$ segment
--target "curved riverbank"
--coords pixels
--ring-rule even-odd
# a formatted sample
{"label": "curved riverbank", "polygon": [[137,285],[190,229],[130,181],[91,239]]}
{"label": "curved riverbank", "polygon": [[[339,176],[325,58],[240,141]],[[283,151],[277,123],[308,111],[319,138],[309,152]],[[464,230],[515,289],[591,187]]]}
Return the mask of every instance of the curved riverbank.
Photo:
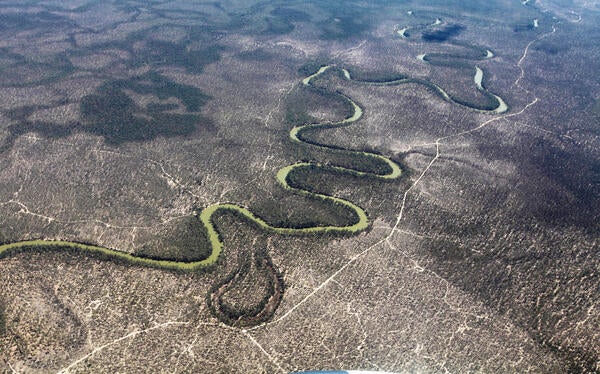
{"label": "curved riverbank", "polygon": [[[299,228],[281,227],[273,226],[251,212],[248,208],[230,203],[222,203],[209,206],[201,211],[200,220],[206,229],[211,246],[210,256],[202,260],[187,262],[183,261],[155,259],[139,256],[100,246],[75,242],[52,240],[33,240],[17,242],[0,245],[0,258],[17,253],[32,250],[56,250],[67,249],[100,256],[107,259],[121,261],[132,264],[169,270],[190,271],[195,271],[208,267],[217,261],[223,249],[223,243],[212,218],[220,211],[232,211],[247,220],[266,230],[279,234],[288,234],[330,233],[334,232],[355,234],[368,228],[369,223],[366,212],[362,208],[347,200],[291,186],[288,182],[288,177],[293,171],[305,168],[316,168],[350,174],[361,177],[366,176],[384,179],[395,179],[401,176],[401,170],[400,166],[388,158],[374,153],[359,151],[343,150],[359,156],[373,158],[386,164],[391,172],[384,174],[356,170],[339,166],[322,165],[318,163],[302,162],[291,164],[279,170],[276,175],[277,180],[283,188],[299,195],[316,199],[327,203],[342,205],[355,213],[357,220],[352,225],[344,226],[319,226]],[[318,123],[306,124],[292,128],[289,135],[291,140],[297,142],[330,150],[335,152],[341,150],[331,146],[306,141],[301,134],[305,131],[336,127],[347,126],[359,120],[363,113],[362,108],[347,96],[339,95],[348,101],[354,109],[352,115],[338,122],[324,124]],[[318,71],[302,80],[302,85],[312,87],[312,80],[334,67],[329,65],[321,67]],[[351,80],[349,72],[345,69],[341,69],[347,79]]]}
{"label": "curved riverbank", "polygon": [[[356,234],[369,228],[369,219],[364,209],[349,200],[316,192],[307,187],[302,188],[290,182],[290,176],[295,172],[314,170],[385,180],[394,180],[401,177],[402,169],[396,162],[382,155],[365,151],[349,149],[316,141],[306,136],[309,132],[352,125],[363,117],[363,108],[347,95],[337,92],[330,93],[346,101],[352,109],[352,113],[338,122],[310,123],[294,126],[289,133],[290,140],[310,147],[315,147],[331,152],[346,154],[373,162],[382,166],[373,170],[323,164],[316,162],[298,162],[281,168],[276,174],[276,179],[282,188],[294,194],[316,200],[334,206],[340,206],[351,212],[353,221],[346,225],[325,225],[305,227],[283,227],[271,225],[246,207],[231,203],[220,203],[208,206],[199,213],[199,220],[206,230],[210,246],[210,253],[208,257],[195,261],[184,261],[150,258],[96,245],[62,240],[31,240],[9,243],[0,245],[0,258],[30,251],[71,251],[123,263],[174,271],[194,272],[205,269],[215,264],[220,258],[224,244],[214,220],[219,212],[232,212],[241,218],[267,231],[283,235],[331,233],[344,234]],[[469,105],[451,96],[439,86],[424,79],[402,77],[386,80],[365,80],[353,78],[349,70],[332,65],[319,66],[315,72],[302,79],[301,83],[306,89],[322,90],[314,84],[315,80],[329,71],[337,71],[343,79],[360,84],[387,86],[412,83],[422,85],[430,89],[444,100],[478,111],[493,114],[505,112],[508,108],[500,97],[487,91],[483,85],[483,71],[477,66],[474,78],[475,87],[484,94],[495,99],[496,106],[490,109]],[[260,266],[273,274],[271,283],[276,294],[267,299],[265,307],[256,315],[243,316],[244,320],[237,320],[231,323],[237,325],[246,325],[269,318],[275,310],[281,299],[283,292],[283,284],[274,266],[265,253],[266,260]],[[211,298],[213,309],[217,315],[223,308],[218,304],[223,292],[229,287],[225,281],[219,288],[212,291]],[[437,55],[421,55],[423,61],[431,63],[431,58],[440,57]],[[491,58],[494,54],[486,49],[481,58]]]}

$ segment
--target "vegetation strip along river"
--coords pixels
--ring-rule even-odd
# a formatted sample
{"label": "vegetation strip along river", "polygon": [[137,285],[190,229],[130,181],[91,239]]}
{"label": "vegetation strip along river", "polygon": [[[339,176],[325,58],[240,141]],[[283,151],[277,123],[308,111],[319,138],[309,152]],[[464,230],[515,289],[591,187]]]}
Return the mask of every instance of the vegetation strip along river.
{"label": "vegetation strip along river", "polygon": [[[386,164],[390,170],[386,173],[377,173],[356,170],[339,166],[324,165],[311,162],[300,162],[284,167],[278,171],[276,177],[282,187],[296,194],[347,207],[356,214],[357,220],[352,225],[342,226],[319,226],[300,228],[278,227],[272,226],[245,207],[230,203],[221,203],[209,206],[200,213],[200,219],[207,231],[212,248],[209,257],[196,261],[180,261],[148,258],[101,246],[70,241],[54,240],[29,240],[10,243],[0,245],[0,258],[26,251],[63,250],[68,249],[99,256],[106,259],[120,261],[131,264],[169,270],[194,271],[202,269],[216,263],[223,249],[223,242],[213,222],[213,216],[219,211],[233,211],[264,229],[279,234],[299,234],[335,232],[355,234],[368,228],[369,223],[366,213],[362,208],[347,200],[291,186],[288,182],[288,176],[295,170],[314,167],[324,170],[335,171],[362,177],[368,177],[391,180],[401,177],[402,172],[400,166],[389,158],[374,153],[344,149],[304,139],[302,135],[305,131],[346,126],[353,124],[362,117],[363,109],[349,97],[338,93],[338,95],[348,101],[353,107],[353,114],[339,122],[306,124],[292,128],[289,135],[292,141],[333,151],[341,151],[378,160]],[[346,80],[377,85],[391,85],[407,83],[417,83],[433,89],[443,99],[461,105],[436,84],[422,79],[408,78],[379,82],[372,82],[353,79],[348,70],[330,65],[320,67],[318,71],[302,80],[302,84],[307,87],[313,87],[312,81],[330,69],[339,69]],[[492,95],[498,99],[498,107],[488,110],[472,107],[474,110],[491,113],[501,113],[509,109],[502,100],[485,89],[481,83],[483,72],[477,67],[475,79],[477,89],[488,95]],[[427,61],[427,56],[423,55],[422,60]]]}

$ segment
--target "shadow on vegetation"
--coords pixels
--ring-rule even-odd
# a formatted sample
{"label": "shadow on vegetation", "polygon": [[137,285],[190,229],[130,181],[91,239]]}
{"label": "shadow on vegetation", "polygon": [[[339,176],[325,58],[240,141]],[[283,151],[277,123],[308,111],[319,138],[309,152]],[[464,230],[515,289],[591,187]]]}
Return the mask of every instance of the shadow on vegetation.
{"label": "shadow on vegetation", "polygon": [[240,60],[245,61],[253,61],[262,62],[271,60],[274,57],[271,53],[262,48],[258,48],[258,49],[240,52],[237,56]]}
{"label": "shadow on vegetation", "polygon": [[134,49],[133,54],[134,58],[131,62],[132,66],[137,67],[145,65],[149,65],[154,67],[167,66],[177,66],[184,67],[188,72],[200,74],[206,65],[213,63],[219,60],[223,47],[217,45],[213,45],[197,49],[190,49],[189,45],[182,43],[178,43],[156,40],[146,40],[139,49]]}
{"label": "shadow on vegetation", "polygon": [[265,18],[267,25],[267,27],[263,34],[275,35],[282,34],[287,34],[295,29],[294,22],[306,22],[311,20],[311,16],[302,11],[296,9],[283,7],[278,7],[270,12],[270,16]]}
{"label": "shadow on vegetation", "polygon": [[441,28],[430,30],[423,31],[422,35],[422,39],[427,42],[442,42],[446,41],[451,38],[459,35],[465,28],[464,26],[457,24],[450,24],[452,25],[447,25]]}
{"label": "shadow on vegetation", "polygon": [[569,51],[570,47],[569,45],[560,43],[556,43],[551,41],[541,41],[537,42],[533,48],[534,50],[543,52],[544,53],[552,55],[557,55],[565,53]]}
{"label": "shadow on vegetation", "polygon": [[533,31],[535,28],[533,24],[531,23],[527,23],[523,24],[518,24],[513,27],[513,31],[516,33],[529,31]]}
{"label": "shadow on vegetation", "polygon": [[563,227],[574,225],[581,229],[593,232],[598,232],[600,217],[600,161],[588,157],[570,144],[562,144],[539,137],[534,139],[522,140],[513,145],[498,148],[497,144],[482,144],[477,148],[481,153],[492,159],[506,160],[519,166],[522,174],[528,177],[519,178],[514,187],[514,192],[519,194],[521,210],[514,215],[532,217],[537,221],[546,223],[553,226]]}
{"label": "shadow on vegetation", "polygon": [[[84,97],[81,102],[81,112],[85,124],[81,129],[90,133],[103,136],[106,142],[112,144],[118,144],[130,141],[145,141],[154,139],[160,136],[169,137],[190,135],[201,122],[205,128],[212,126],[211,122],[197,114],[187,113],[199,111],[209,98],[199,89],[192,86],[175,83],[156,73],[151,73],[137,78],[110,82],[99,88],[98,93]],[[184,114],[172,111],[179,109],[180,104],[170,103],[150,103],[143,107],[139,107],[124,90],[130,90],[143,95],[154,95],[161,100],[172,98],[178,99],[185,108]]]}
{"label": "shadow on vegetation", "polygon": [[50,30],[54,30],[62,28],[68,28],[77,27],[77,24],[65,17],[51,13],[47,11],[44,11],[35,13],[20,12],[0,14],[0,32],[13,31],[17,31],[21,32],[25,30],[39,29]]}
{"label": "shadow on vegetation", "polygon": [[321,38],[327,40],[349,39],[353,37],[359,37],[371,28],[371,24],[366,19],[362,19],[355,15],[341,16],[331,17],[319,24],[322,30]]}
{"label": "shadow on vegetation", "polygon": [[212,249],[205,226],[202,224],[197,216],[190,216],[177,221],[166,230],[166,233],[159,233],[157,240],[142,246],[136,253],[136,256],[161,260],[191,262],[204,260],[209,257]]}
{"label": "shadow on vegetation", "polygon": [[[40,121],[31,122],[26,118],[35,110],[40,108],[34,106],[22,107],[9,112],[9,117],[20,122],[9,127],[9,135],[1,150],[9,149],[17,137],[29,132],[35,132],[42,136],[49,138],[65,137],[79,131],[103,137],[106,143],[116,145],[128,142],[139,142],[152,140],[161,137],[189,136],[199,127],[210,131],[214,126],[212,121],[198,113],[210,97],[195,87],[174,82],[157,73],[149,73],[139,77],[123,80],[111,81],[98,88],[97,93],[83,97],[80,104],[81,116],[80,122],[63,125]],[[151,95],[160,102],[153,101],[142,106],[136,103],[127,91],[142,95]]]}

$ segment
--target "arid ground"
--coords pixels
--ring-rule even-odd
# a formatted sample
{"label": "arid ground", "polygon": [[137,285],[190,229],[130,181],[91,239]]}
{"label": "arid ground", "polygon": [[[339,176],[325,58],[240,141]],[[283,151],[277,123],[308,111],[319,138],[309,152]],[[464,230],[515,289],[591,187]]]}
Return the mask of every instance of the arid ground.
{"label": "arid ground", "polygon": [[357,369],[407,373],[600,373],[600,170],[600,3],[583,0],[408,1],[360,0],[261,1],[9,0],[0,2],[0,373],[113,373],[117,372],[226,373],[285,373],[302,370]]}

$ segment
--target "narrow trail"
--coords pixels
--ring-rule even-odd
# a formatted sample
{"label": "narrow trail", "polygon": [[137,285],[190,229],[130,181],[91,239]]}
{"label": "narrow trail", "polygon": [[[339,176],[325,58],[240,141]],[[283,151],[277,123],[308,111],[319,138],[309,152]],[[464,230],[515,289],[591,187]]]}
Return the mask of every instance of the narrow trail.
{"label": "narrow trail", "polygon": [[[526,104],[520,111],[493,117],[484,121],[477,126],[473,128],[450,135],[436,139],[434,143],[422,144],[420,146],[435,146],[435,155],[411,185],[401,196],[402,197],[400,209],[393,227],[386,236],[352,257],[343,265],[304,297],[278,318],[254,327],[249,331],[260,329],[280,322],[288,318],[296,310],[312,298],[330,283],[334,281],[336,277],[349,267],[374,249],[386,243],[391,246],[390,240],[396,232],[401,232],[399,226],[404,216],[404,212],[408,196],[426,175],[442,154],[440,149],[443,141],[451,138],[460,137],[478,131],[494,122],[518,116],[522,114],[539,101],[539,98],[535,97],[532,101]],[[521,71],[521,73],[514,84],[528,93],[530,92],[524,88],[518,83],[525,77],[525,72],[522,65],[527,57],[528,51],[532,44],[556,32],[556,24],[552,26],[552,31],[541,35],[528,43],[525,48],[523,53],[517,64]],[[486,49],[486,58],[491,58],[495,55],[490,51]],[[506,112],[507,108],[499,112],[497,108],[489,112],[498,114]],[[427,62],[427,55],[421,55],[416,58]],[[435,276],[447,282],[435,272],[429,271]],[[481,84],[481,80],[479,80],[478,89],[484,89]],[[505,105],[503,101],[499,101],[498,106]],[[447,101],[447,97],[443,94],[439,95]],[[345,73],[346,78],[350,79],[349,74]],[[481,70],[477,66],[476,70]],[[426,270],[421,268],[421,271]]]}
{"label": "narrow trail", "polygon": [[[342,273],[350,266],[379,246],[386,244],[393,248],[393,246],[390,240],[396,232],[402,232],[399,226],[403,218],[408,196],[417,186],[426,175],[442,154],[440,148],[443,140],[459,137],[478,131],[487,126],[497,121],[503,120],[521,115],[540,100],[537,96],[528,103],[520,110],[516,112],[490,118],[484,121],[475,127],[461,132],[436,139],[435,142],[428,144],[421,144],[420,146],[435,146],[435,154],[428,164],[402,196],[402,200],[400,208],[395,224],[386,236],[352,257],[342,266],[283,314],[275,319],[249,329],[248,331],[258,330],[282,322],[291,316],[296,310],[307,302],[338,277]],[[541,35],[529,42],[524,49],[523,53],[516,66],[520,69],[520,73],[513,85],[530,94],[530,91],[521,86],[520,82],[525,76],[525,70],[522,65],[527,58],[529,49],[533,44],[553,34],[557,31],[556,26],[561,22],[558,22],[552,25],[552,31]],[[415,263],[415,266],[420,273],[426,271],[435,277],[446,283],[446,287],[449,287],[449,282],[434,271],[422,267],[406,253],[400,253]],[[487,57],[491,59],[495,55],[488,50]],[[421,55],[416,58],[425,61],[426,55]],[[451,308],[455,309],[456,307],[448,303],[445,296],[444,300]],[[486,317],[484,316],[474,315],[478,319]]]}
{"label": "narrow trail", "polygon": [[[288,182],[289,175],[296,171],[310,168],[347,173],[358,176],[366,176],[384,179],[396,179],[402,174],[399,166],[388,158],[373,153],[345,150],[360,156],[376,159],[387,164],[389,170],[385,173],[377,173],[360,171],[339,166],[328,166],[317,163],[301,162],[284,167],[277,172],[277,180],[283,188],[301,196],[305,196],[329,203],[343,206],[351,210],[358,217],[354,224],[347,226],[320,226],[304,228],[293,228],[272,226],[243,206],[229,203],[221,203],[212,205],[204,209],[200,214],[200,220],[207,230],[212,248],[210,256],[203,260],[190,262],[182,261],[161,260],[137,256],[106,247],[67,241],[51,240],[29,240],[0,245],[0,258],[24,251],[51,249],[57,250],[66,248],[91,254],[99,254],[106,258],[124,261],[133,264],[171,270],[195,271],[214,264],[217,260],[223,248],[223,243],[213,221],[213,216],[220,211],[232,211],[257,224],[264,229],[279,234],[296,234],[338,232],[346,232],[355,233],[365,230],[369,224],[366,213],[362,208],[347,200],[314,192],[291,186]],[[318,123],[299,126],[293,128],[290,133],[290,138],[296,142],[305,142],[302,137],[306,131],[322,128],[329,128],[349,125],[359,120],[362,115],[362,110],[351,98],[345,97],[352,105],[354,109],[353,115],[338,122],[323,124]],[[327,66],[321,68],[318,72],[303,80],[304,86],[312,86],[311,81],[331,67]],[[340,151],[333,147],[325,145],[316,145],[334,151]],[[51,220],[51,217],[43,217]]]}
{"label": "narrow trail", "polygon": [[175,326],[189,325],[189,322],[184,322],[170,321],[161,324],[157,324],[154,326],[142,330],[138,329],[114,340],[104,344],[95,348],[89,353],[81,357],[67,366],[59,370],[57,374],[65,374],[75,367],[89,358],[110,347],[123,341],[127,340],[132,339],[141,334],[145,334],[150,332],[154,330],[157,330]]}
{"label": "narrow trail", "polygon": [[[315,200],[325,204],[344,208],[352,214],[354,221],[347,225],[328,225],[297,228],[273,226],[244,206],[232,203],[218,203],[208,206],[199,213],[199,220],[206,230],[211,247],[210,255],[204,259],[196,261],[182,261],[144,257],[97,245],[60,240],[30,240],[8,243],[0,245],[0,259],[23,252],[54,250],[66,250],[76,253],[94,255],[102,259],[118,261],[130,264],[161,269],[194,272],[214,265],[220,257],[224,244],[214,221],[216,214],[222,212],[230,212],[268,232],[285,235],[340,233],[356,234],[369,228],[370,222],[364,209],[348,200],[312,191],[309,187],[299,187],[290,182],[290,176],[297,172],[304,171],[330,172],[382,180],[395,180],[401,177],[402,171],[399,165],[388,157],[375,153],[345,148],[312,140],[308,134],[315,131],[349,126],[354,124],[362,118],[363,110],[359,104],[343,93],[326,91],[330,94],[347,103],[352,109],[352,114],[338,122],[308,123],[293,127],[289,132],[290,141],[309,147],[315,147],[325,151],[363,160],[379,166],[377,171],[367,171],[356,168],[311,162],[298,162],[282,168],[276,174],[276,178],[282,188],[293,194]],[[314,82],[329,72],[338,72],[343,79],[355,83],[382,86],[392,86],[404,84],[415,84],[423,86],[445,101],[479,112],[489,114],[501,114],[508,111],[508,105],[498,96],[488,91],[483,84],[484,72],[477,65],[463,65],[459,68],[474,69],[473,81],[477,90],[489,99],[488,103],[482,106],[470,105],[446,92],[442,87],[427,80],[402,76],[396,79],[382,80],[363,80],[353,78],[349,70],[333,65],[322,66],[315,72],[301,80],[301,85],[307,89],[322,90]],[[330,282],[340,273],[378,245],[389,240],[397,228],[403,216],[407,196],[425,175],[439,156],[440,139],[435,142],[437,153],[428,166],[402,196],[402,204],[395,224],[388,236],[354,256],[343,266],[290,310],[273,322],[281,321]],[[475,60],[493,59],[494,54],[486,49],[470,47],[478,52],[465,55],[446,55],[438,53],[419,56],[423,61],[435,65],[445,65],[444,58]],[[163,168],[163,173],[172,178],[167,172]],[[487,122],[495,121],[494,117]],[[279,303],[279,299],[272,302]]]}
{"label": "narrow trail", "polygon": [[[283,188],[295,194],[311,198],[326,203],[345,207],[354,213],[356,220],[353,224],[345,226],[328,225],[299,228],[279,227],[271,225],[245,207],[230,203],[220,203],[209,206],[200,213],[200,220],[207,230],[212,249],[209,256],[205,259],[197,261],[186,261],[166,260],[143,257],[100,246],[69,241],[55,240],[28,240],[0,245],[0,258],[12,255],[24,251],[69,249],[90,254],[97,254],[104,258],[124,261],[133,264],[171,270],[196,271],[214,264],[222,253],[223,243],[213,220],[214,215],[221,211],[235,212],[243,218],[256,224],[267,231],[283,235],[318,233],[358,233],[368,228],[369,224],[366,212],[351,201],[292,186],[288,182],[289,176],[294,172],[305,169],[317,169],[321,171],[333,171],[361,177],[368,177],[386,180],[398,179],[402,173],[399,165],[387,157],[374,153],[345,149],[309,140],[305,136],[307,132],[324,129],[348,126],[360,120],[363,114],[362,108],[348,96],[337,93],[335,94],[346,101],[353,107],[353,114],[341,121],[330,123],[314,123],[297,126],[290,131],[290,139],[295,142],[336,152],[340,152],[374,160],[385,165],[385,172],[376,172],[362,171],[340,166],[327,165],[311,162],[300,162],[284,167],[277,172],[277,180]],[[439,86],[428,81],[411,78],[404,78],[382,82],[373,82],[353,79],[349,71],[343,68],[328,65],[321,67],[318,71],[302,80],[304,87],[314,87],[312,81],[331,69],[339,69],[347,80],[376,85],[395,85],[409,83],[421,84],[431,89],[443,99],[464,106]],[[488,92],[481,84],[483,73],[478,67],[474,79],[478,90],[498,98],[497,106],[491,110],[474,107],[474,110],[491,113],[505,112],[508,108],[499,97]]]}
{"label": "narrow trail", "polygon": [[[356,214],[356,222],[346,226],[319,226],[304,228],[275,227],[271,225],[252,213],[248,208],[233,203],[220,203],[209,206],[200,212],[200,220],[207,230],[212,248],[210,256],[203,260],[190,262],[152,259],[133,255],[109,248],[69,241],[47,240],[32,240],[9,243],[0,245],[0,259],[14,255],[20,252],[69,249],[84,254],[99,255],[104,259],[122,261],[131,264],[169,270],[196,271],[213,265],[219,257],[224,245],[212,218],[217,212],[224,211],[234,212],[267,231],[285,235],[337,232],[358,233],[367,229],[370,223],[364,210],[350,201],[292,186],[287,182],[290,174],[303,169],[316,168],[323,171],[336,171],[360,177],[368,177],[386,180],[394,180],[401,177],[402,171],[399,165],[387,157],[372,153],[341,148],[309,140],[306,136],[307,132],[323,129],[348,126],[360,120],[363,114],[363,109],[349,97],[342,94],[336,94],[351,104],[354,110],[352,115],[338,122],[306,124],[294,127],[289,133],[291,141],[314,147],[318,147],[333,152],[345,152],[360,157],[372,158],[386,165],[388,171],[384,173],[367,172],[344,167],[308,162],[300,162],[284,167],[277,172],[276,177],[281,186],[292,193],[348,208]],[[395,233],[401,231],[399,226],[403,218],[408,197],[426,175],[441,156],[442,141],[475,132],[497,121],[504,120],[522,114],[539,101],[537,96],[519,111],[506,114],[509,109],[501,97],[489,92],[482,84],[484,71],[475,65],[475,74],[473,79],[478,90],[494,99],[497,105],[492,109],[468,107],[472,110],[494,115],[504,114],[487,119],[474,128],[440,138],[428,145],[435,146],[435,155],[406,191],[402,195],[401,205],[394,225],[386,236],[353,256],[341,267],[277,319],[246,329],[231,328],[249,339],[282,372],[286,372],[271,353],[264,348],[252,335],[252,331],[281,322],[287,318],[329,284],[350,266],[381,245],[390,244],[390,240]],[[404,78],[382,82],[363,81],[354,79],[348,70],[330,65],[320,67],[318,71],[302,80],[302,86],[314,88],[313,81],[328,71],[339,70],[345,79],[359,84],[394,85],[409,83],[421,84],[431,89],[442,99],[457,105],[468,106],[453,97],[440,87],[428,81],[411,78]],[[75,361],[59,372],[67,372],[93,355],[111,346],[157,329],[189,324],[189,322],[175,322],[171,321],[142,330],[137,330],[95,349],[91,352]],[[527,58],[530,45],[556,32],[555,24],[551,31],[529,42],[517,64],[520,73],[513,85],[529,92],[520,85],[525,76],[523,65]],[[24,213],[37,215],[17,201],[9,201],[0,204],[15,204],[24,209]],[[486,49],[485,58],[493,58],[494,54]],[[431,63],[427,55],[421,55],[419,59]],[[52,217],[40,216],[51,221]],[[171,177],[163,168],[163,174]]]}

